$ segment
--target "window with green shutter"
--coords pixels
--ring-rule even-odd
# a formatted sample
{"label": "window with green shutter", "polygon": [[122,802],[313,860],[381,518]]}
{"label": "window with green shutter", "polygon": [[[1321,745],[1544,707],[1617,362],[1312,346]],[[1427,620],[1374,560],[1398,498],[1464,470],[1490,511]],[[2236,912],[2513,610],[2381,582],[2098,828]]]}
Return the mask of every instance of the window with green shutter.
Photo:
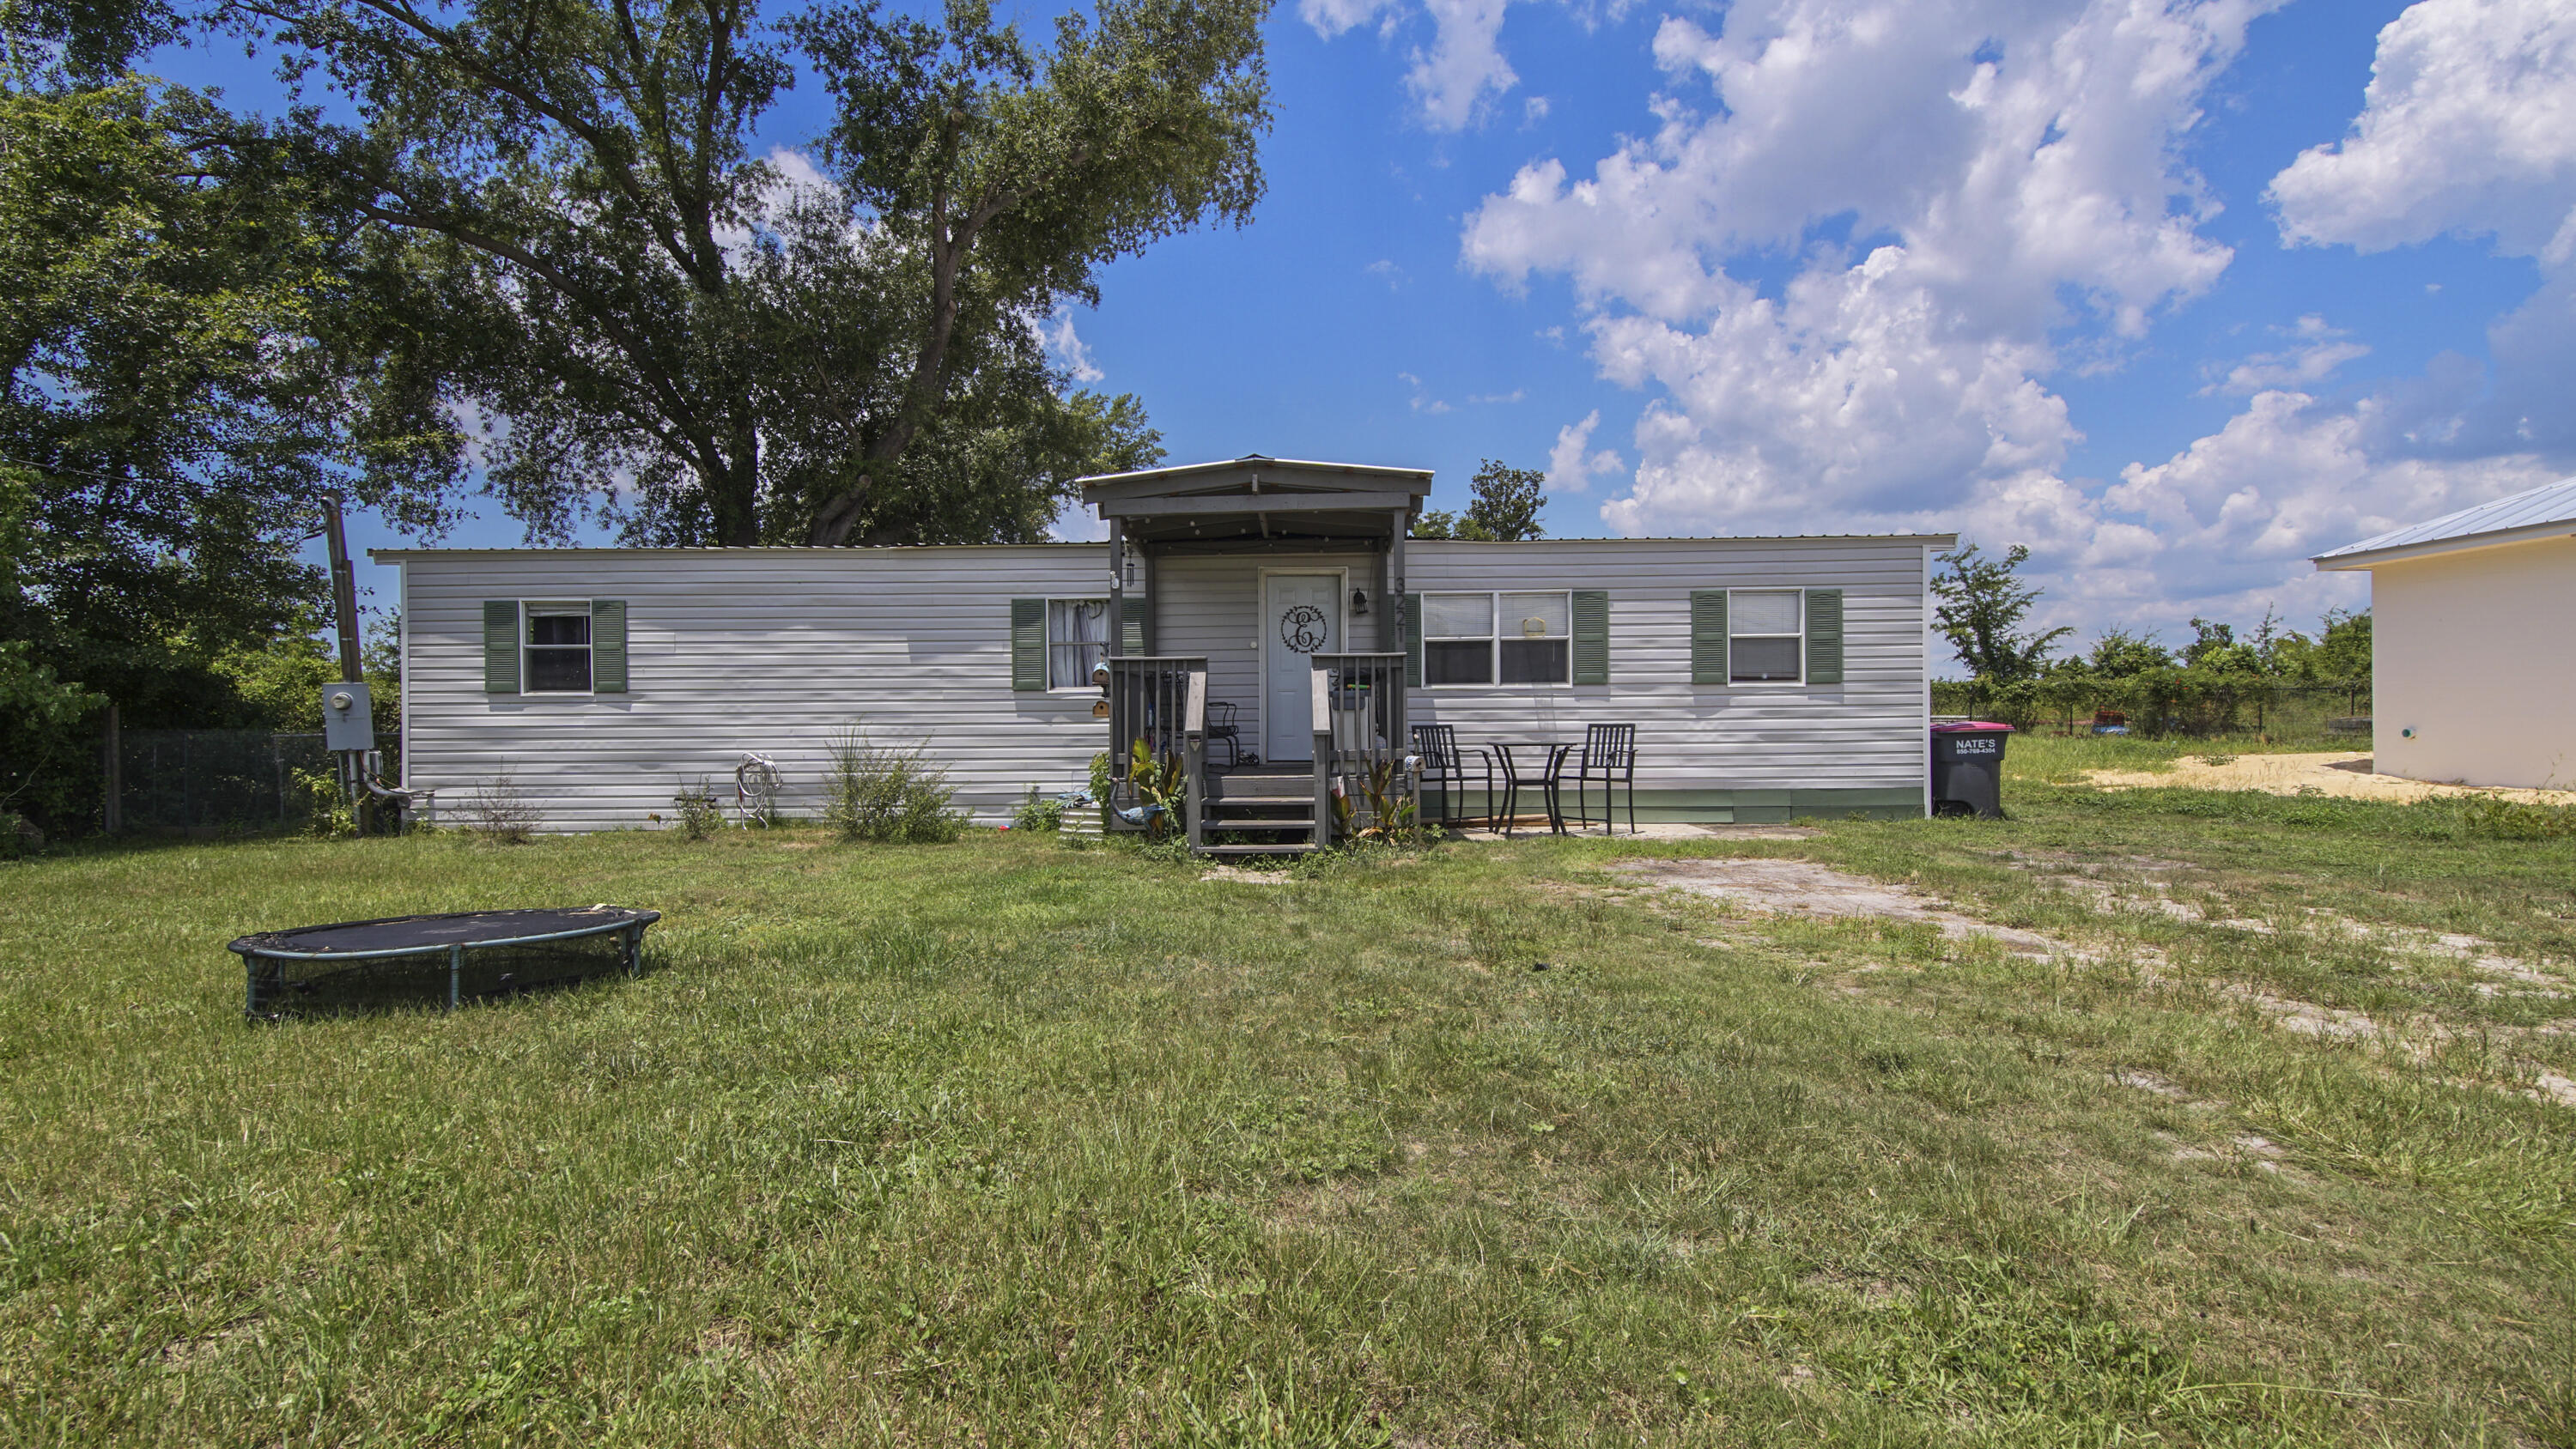
{"label": "window with green shutter", "polygon": [[514,695],[520,692],[519,606],[517,600],[484,600],[483,612],[486,683],[486,693]]}
{"label": "window with green shutter", "polygon": [[1690,613],[1692,680],[1695,685],[1724,685],[1728,683],[1728,638],[1727,591],[1719,590],[1693,590],[1690,595]]}
{"label": "window with green shutter", "polygon": [[1572,683],[1576,685],[1605,685],[1609,683],[1609,595],[1607,591],[1576,590],[1572,594]]}
{"label": "window with green shutter", "polygon": [[1841,684],[1844,679],[1844,598],[1841,589],[1810,589],[1805,592],[1807,682],[1811,684]]}
{"label": "window with green shutter", "polygon": [[1011,678],[1014,692],[1044,692],[1047,688],[1047,601],[1042,598],[1015,598],[1010,601]]}

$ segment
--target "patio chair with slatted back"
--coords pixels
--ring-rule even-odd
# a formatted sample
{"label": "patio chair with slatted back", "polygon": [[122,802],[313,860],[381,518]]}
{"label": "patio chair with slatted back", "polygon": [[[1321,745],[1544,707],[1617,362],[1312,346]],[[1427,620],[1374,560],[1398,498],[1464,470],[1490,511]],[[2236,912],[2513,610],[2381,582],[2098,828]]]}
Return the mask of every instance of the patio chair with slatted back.
{"label": "patio chair with slatted back", "polygon": [[1560,767],[1556,779],[1560,788],[1569,781],[1575,785],[1572,823],[1579,826],[1590,823],[1586,801],[1589,786],[1598,781],[1604,790],[1604,813],[1601,821],[1606,832],[1615,833],[1615,789],[1626,788],[1630,833],[1636,833],[1633,773],[1636,753],[1634,724],[1592,724],[1587,726],[1584,743],[1579,751],[1568,751],[1563,763],[1574,767],[1572,771]]}
{"label": "patio chair with slatted back", "polygon": [[1232,703],[1210,701],[1207,705],[1205,739],[1212,744],[1222,741],[1227,751],[1227,758],[1224,768],[1234,769],[1241,764],[1240,736],[1237,721],[1237,706]]}
{"label": "patio chair with slatted back", "polygon": [[1462,818],[1455,808],[1468,780],[1481,778],[1486,811],[1490,815],[1495,797],[1494,761],[1491,752],[1482,746],[1459,746],[1453,726],[1442,724],[1417,724],[1412,727],[1415,753],[1421,758],[1422,787],[1426,797],[1436,795],[1436,807],[1427,800],[1423,815],[1424,820],[1446,826]]}

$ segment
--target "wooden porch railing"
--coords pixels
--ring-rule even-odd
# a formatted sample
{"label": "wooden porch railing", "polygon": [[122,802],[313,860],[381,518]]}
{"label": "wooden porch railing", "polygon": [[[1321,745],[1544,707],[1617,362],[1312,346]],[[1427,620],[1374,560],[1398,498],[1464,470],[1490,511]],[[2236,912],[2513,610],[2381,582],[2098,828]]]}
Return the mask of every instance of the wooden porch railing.
{"label": "wooden porch railing", "polygon": [[1109,749],[1112,783],[1105,824],[1110,830],[1135,830],[1143,827],[1123,822],[1115,811],[1140,803],[1132,778],[1134,747],[1140,740],[1157,761],[1177,755],[1183,763],[1186,783],[1184,822],[1193,846],[1199,842],[1205,785],[1204,767],[1207,658],[1203,656],[1130,656],[1108,656]]}
{"label": "wooden porch railing", "polygon": [[1369,818],[1361,783],[1383,766],[1395,767],[1389,798],[1409,796],[1414,788],[1412,773],[1403,766],[1411,751],[1406,715],[1405,656],[1400,653],[1313,654],[1310,675],[1316,800],[1315,840],[1320,846],[1331,840],[1331,797],[1337,784],[1355,809],[1355,822],[1363,826],[1387,823]]}

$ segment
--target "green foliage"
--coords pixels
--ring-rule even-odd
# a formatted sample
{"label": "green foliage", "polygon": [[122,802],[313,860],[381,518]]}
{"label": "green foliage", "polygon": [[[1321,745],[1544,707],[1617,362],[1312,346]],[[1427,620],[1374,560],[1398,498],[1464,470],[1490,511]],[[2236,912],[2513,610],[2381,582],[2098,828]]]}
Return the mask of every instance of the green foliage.
{"label": "green foliage", "polygon": [[2040,676],[2057,641],[2073,632],[2068,626],[2034,633],[2019,628],[2041,591],[2020,582],[2015,572],[2030,554],[2026,545],[2013,544],[2001,561],[1982,559],[1977,545],[1968,544],[1936,557],[1949,571],[1932,576],[1937,625],[1975,679],[1997,686],[2014,685]]}
{"label": "green foliage", "polygon": [[723,807],[712,781],[701,775],[688,787],[675,794],[673,801],[684,838],[691,841],[704,841],[724,825]]}
{"label": "green foliage", "polygon": [[1409,536],[1417,539],[1446,540],[1456,537],[1457,520],[1455,514],[1446,510],[1426,510],[1412,525]]}
{"label": "green foliage", "polygon": [[1465,540],[1507,542],[1533,540],[1544,536],[1540,513],[1548,499],[1542,490],[1546,474],[1540,470],[1514,468],[1497,460],[1485,459],[1471,481],[1472,497],[1468,507],[1455,523],[1453,537]]}
{"label": "green foliage", "polygon": [[945,769],[929,764],[922,749],[902,750],[873,746],[861,732],[851,731],[832,743],[825,781],[824,819],[844,840],[880,843],[942,843],[956,840],[964,832],[965,815],[950,808],[956,791],[947,782]]}
{"label": "green foliage", "polygon": [[1062,800],[1042,795],[1034,784],[1014,813],[1012,828],[1040,832],[1057,832],[1063,828],[1065,805]]}
{"label": "green foliage", "polygon": [[1108,751],[1096,752],[1089,763],[1088,780],[1090,797],[1096,802],[1105,802],[1110,799],[1115,777],[1113,759]]}
{"label": "green foliage", "polygon": [[2472,798],[2463,809],[2466,833],[2477,838],[2517,841],[2555,840],[2576,836],[2576,807],[2530,803],[2499,795],[2482,795]]}
{"label": "green foliage", "polygon": [[[331,0],[282,0],[270,36],[329,75],[359,119],[351,126],[304,114],[288,127],[302,155],[351,196],[415,326],[401,356],[500,424],[482,441],[494,489],[535,531],[559,533],[584,514],[619,517],[638,541],[724,544],[1003,541],[1036,537],[1081,472],[1160,458],[1135,400],[1066,395],[1028,321],[1094,295],[1097,268],[1202,222],[1247,220],[1261,187],[1254,145],[1268,122],[1257,3],[1246,0],[1114,0],[1055,22],[1052,47],[1035,47],[969,0],[928,21],[860,5],[825,5],[773,26],[751,8],[687,0],[529,8],[501,0],[428,10]],[[830,186],[791,185],[758,140],[764,118],[803,68],[837,98],[821,148]]]}
{"label": "green foliage", "polygon": [[1419,824],[1419,798],[1402,790],[1403,778],[1399,761],[1383,761],[1356,776],[1359,798],[1355,801],[1344,791],[1330,795],[1336,840],[1349,845],[1413,846],[1428,843],[1432,834]]}
{"label": "green foliage", "polygon": [[1188,782],[1185,762],[1177,752],[1167,752],[1157,757],[1142,738],[1132,741],[1127,780],[1138,802],[1147,809],[1146,831],[1149,838],[1158,841],[1180,828],[1184,815]]}
{"label": "green foliage", "polygon": [[2172,652],[2151,640],[2118,628],[2105,631],[2082,661],[2083,667],[2096,677],[2107,679],[2126,679],[2155,670],[2171,668],[2175,662]]}
{"label": "green foliage", "polygon": [[316,838],[333,839],[354,838],[358,833],[356,817],[350,801],[340,787],[335,771],[293,768],[289,771],[292,788],[303,803],[306,814],[305,834]]}
{"label": "green foliage", "polygon": [[333,203],[274,146],[189,93],[128,79],[87,91],[0,93],[0,295],[0,348],[12,364],[0,400],[0,455],[23,467],[27,525],[43,544],[20,560],[21,588],[0,596],[0,637],[30,641],[38,662],[118,702],[131,726],[224,724],[235,706],[213,661],[228,652],[264,649],[295,626],[297,605],[322,598],[322,577],[295,556],[326,492],[345,492],[410,524],[437,524],[460,457],[452,433],[394,437],[378,426],[385,409],[419,395],[376,365],[366,334],[376,315],[363,247],[321,218]]}

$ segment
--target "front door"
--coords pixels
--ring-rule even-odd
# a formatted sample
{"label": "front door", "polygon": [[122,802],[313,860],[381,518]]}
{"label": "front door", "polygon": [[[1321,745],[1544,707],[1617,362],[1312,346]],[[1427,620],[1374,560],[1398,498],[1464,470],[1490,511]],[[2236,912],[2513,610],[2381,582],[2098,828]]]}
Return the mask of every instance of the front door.
{"label": "front door", "polygon": [[1312,759],[1311,655],[1344,651],[1339,574],[1272,573],[1265,576],[1264,643],[1263,757],[1270,761],[1296,761]]}

